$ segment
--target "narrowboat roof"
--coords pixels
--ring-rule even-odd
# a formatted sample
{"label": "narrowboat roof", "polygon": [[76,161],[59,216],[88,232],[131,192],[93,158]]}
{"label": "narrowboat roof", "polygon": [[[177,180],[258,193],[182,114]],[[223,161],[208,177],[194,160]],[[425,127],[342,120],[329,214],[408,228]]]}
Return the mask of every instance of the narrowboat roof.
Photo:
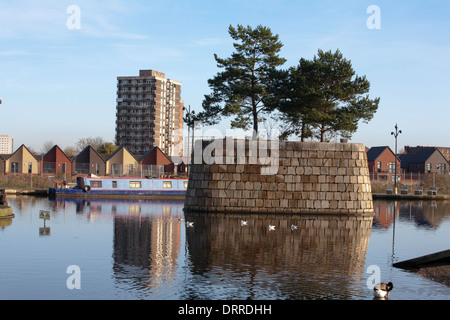
{"label": "narrowboat roof", "polygon": [[149,180],[153,179],[166,180],[186,180],[189,178],[177,177],[158,177],[154,178],[150,177],[146,178],[147,177],[94,177],[90,176],[92,177],[82,177],[86,179],[105,180]]}

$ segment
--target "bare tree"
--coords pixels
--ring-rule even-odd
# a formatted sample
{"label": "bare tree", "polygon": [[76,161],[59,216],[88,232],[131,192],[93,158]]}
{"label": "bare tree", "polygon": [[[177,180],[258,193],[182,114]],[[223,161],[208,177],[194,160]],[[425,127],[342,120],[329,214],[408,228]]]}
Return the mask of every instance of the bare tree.
{"label": "bare tree", "polygon": [[77,154],[77,149],[75,147],[71,146],[68,146],[63,150],[67,157],[71,158],[76,156]]}
{"label": "bare tree", "polygon": [[82,151],[85,147],[90,146],[94,149],[96,150],[100,148],[105,142],[104,142],[103,138],[99,137],[90,137],[86,138],[79,138],[75,145],[78,151]]}
{"label": "bare tree", "polygon": [[53,141],[51,140],[47,140],[49,141],[45,141],[42,146],[40,150],[42,154],[45,154],[49,152],[54,146],[55,145]]}

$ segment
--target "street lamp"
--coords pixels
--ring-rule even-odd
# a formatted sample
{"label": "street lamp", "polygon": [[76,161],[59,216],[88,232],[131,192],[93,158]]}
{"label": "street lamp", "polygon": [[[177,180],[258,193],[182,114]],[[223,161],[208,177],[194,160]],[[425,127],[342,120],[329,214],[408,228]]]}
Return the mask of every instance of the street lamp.
{"label": "street lamp", "polygon": [[400,130],[398,130],[398,127],[396,123],[395,128],[395,132],[391,132],[391,136],[392,134],[395,138],[395,168],[394,185],[394,193],[397,194],[397,158],[398,160],[397,153],[397,136],[403,132]]}
{"label": "street lamp", "polygon": [[193,148],[194,134],[194,125],[191,118],[194,114],[195,116],[195,110],[191,111],[190,106],[190,104],[188,108],[184,107],[183,108],[184,111],[187,111],[186,116],[184,120],[187,123],[188,127],[188,136],[187,155],[188,153],[187,162],[187,174],[189,175],[190,168],[189,165],[189,158],[191,157],[190,152],[189,142],[190,138],[190,129],[191,125],[193,127],[192,146]]}

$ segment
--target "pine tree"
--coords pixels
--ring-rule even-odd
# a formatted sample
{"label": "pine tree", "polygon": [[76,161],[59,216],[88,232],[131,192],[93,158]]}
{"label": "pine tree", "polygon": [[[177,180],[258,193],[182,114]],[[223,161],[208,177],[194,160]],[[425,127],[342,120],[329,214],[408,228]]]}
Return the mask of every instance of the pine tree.
{"label": "pine tree", "polygon": [[338,49],[334,54],[330,51],[325,52],[319,49],[317,56],[314,56],[313,60],[301,59],[298,66],[290,68],[288,72],[282,72],[274,73],[270,106],[272,110],[276,108],[282,113],[282,120],[290,125],[290,133],[301,135],[302,140],[310,135],[314,128],[317,132],[317,136],[320,141],[325,141],[326,134],[339,132],[349,138],[357,129],[360,121],[369,122],[378,108],[380,98],[369,99],[370,82],[365,77],[356,75],[349,60],[345,59]]}
{"label": "pine tree", "polygon": [[214,54],[218,67],[223,70],[214,77],[208,80],[208,84],[213,93],[205,96],[202,104],[203,110],[195,116],[195,120],[211,125],[218,123],[222,117],[234,117],[230,123],[233,128],[249,129],[253,128],[255,135],[258,131],[258,125],[267,109],[264,102],[268,94],[269,74],[277,67],[283,65],[286,60],[278,55],[283,45],[279,40],[278,35],[273,35],[270,28],[259,25],[254,30],[251,26],[244,27],[238,24],[237,29],[230,25],[229,33],[234,42],[235,51],[229,58],[223,59]]}

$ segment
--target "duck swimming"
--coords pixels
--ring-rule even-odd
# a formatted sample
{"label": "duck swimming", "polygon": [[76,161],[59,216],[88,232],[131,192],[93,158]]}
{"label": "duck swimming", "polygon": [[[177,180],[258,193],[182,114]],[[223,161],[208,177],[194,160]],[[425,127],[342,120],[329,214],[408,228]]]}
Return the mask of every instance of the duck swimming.
{"label": "duck swimming", "polygon": [[386,298],[389,296],[390,292],[393,288],[393,286],[392,282],[384,283],[386,282],[382,282],[375,285],[373,291],[374,289],[374,296],[377,298]]}

